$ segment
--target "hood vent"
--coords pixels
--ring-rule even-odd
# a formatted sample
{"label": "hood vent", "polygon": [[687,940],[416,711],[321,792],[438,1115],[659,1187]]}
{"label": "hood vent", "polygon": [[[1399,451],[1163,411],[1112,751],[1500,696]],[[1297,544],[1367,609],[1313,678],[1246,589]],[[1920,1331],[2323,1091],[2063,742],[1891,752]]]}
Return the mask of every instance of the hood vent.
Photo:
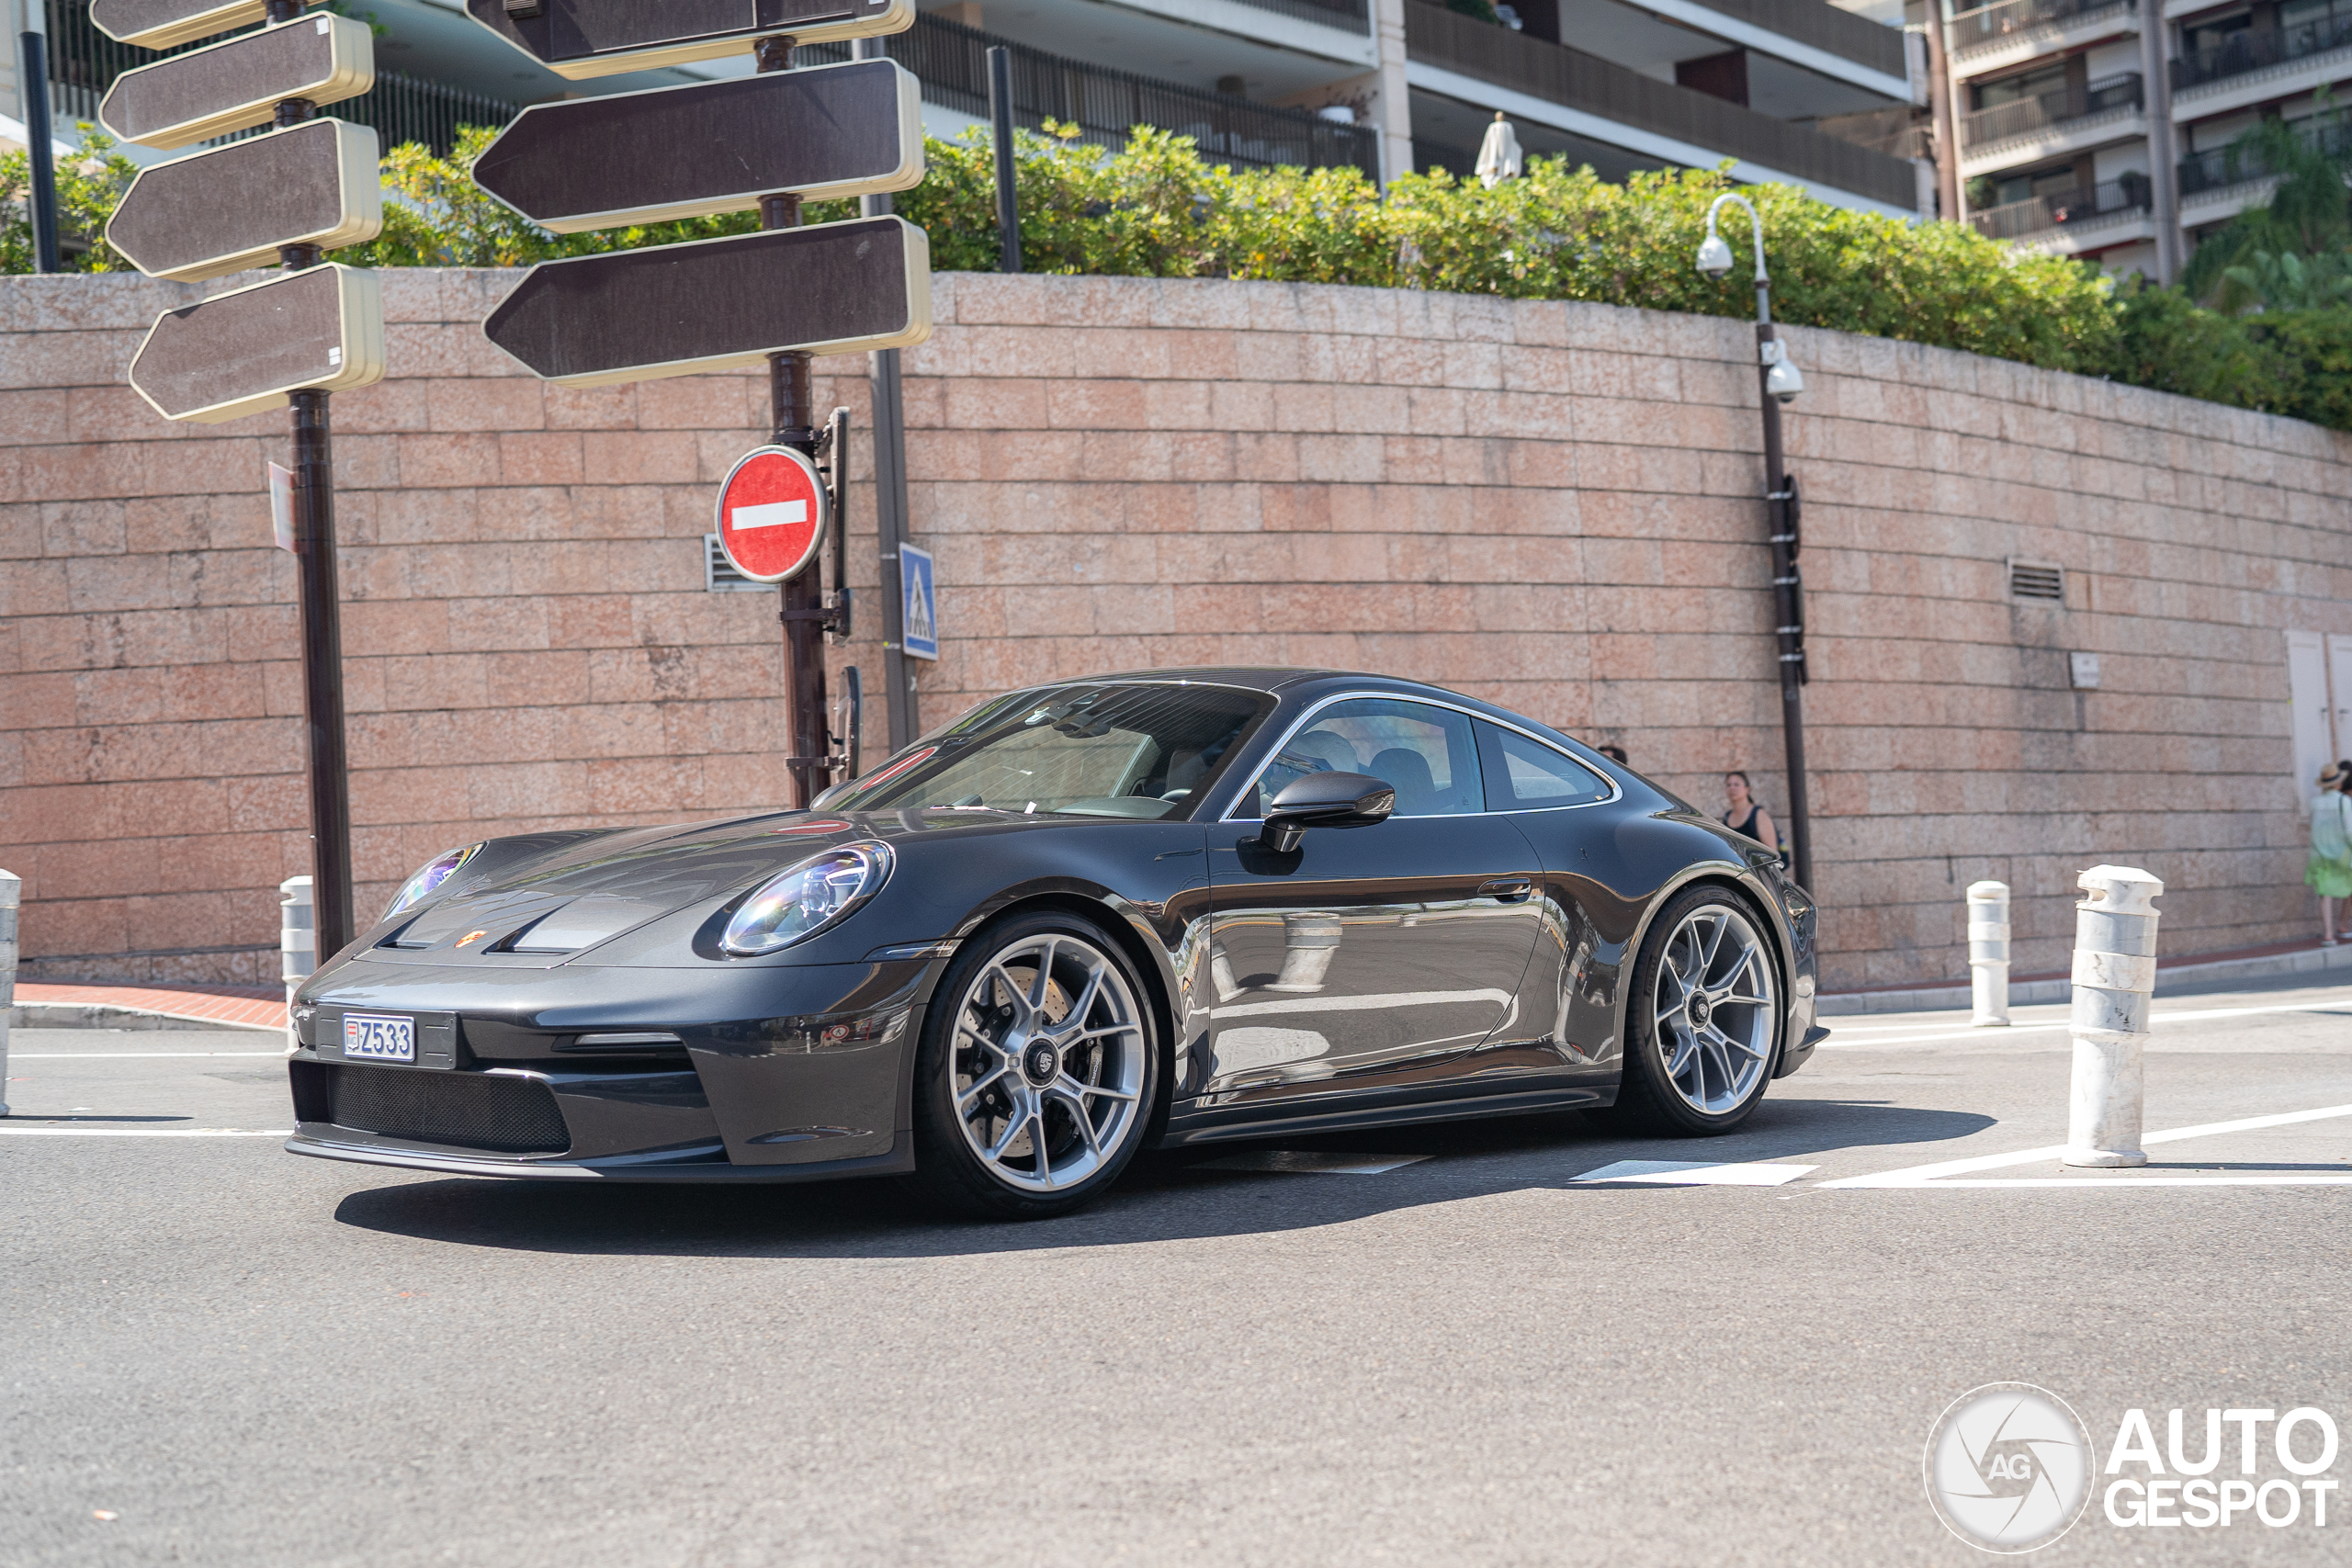
{"label": "hood vent", "polygon": [[504,943],[504,950],[521,953],[552,954],[576,952],[597,943],[668,912],[669,905],[612,895],[590,895],[576,898],[542,917]]}

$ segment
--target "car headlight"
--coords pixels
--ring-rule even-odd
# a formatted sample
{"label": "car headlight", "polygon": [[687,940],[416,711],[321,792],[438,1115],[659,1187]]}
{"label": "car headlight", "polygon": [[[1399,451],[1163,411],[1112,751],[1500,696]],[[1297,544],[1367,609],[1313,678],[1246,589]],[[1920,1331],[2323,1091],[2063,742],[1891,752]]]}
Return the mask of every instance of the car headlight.
{"label": "car headlight", "polygon": [[887,845],[875,842],[846,845],[807,859],[766,882],[743,902],[728,924],[720,942],[728,953],[747,957],[770,953],[797,943],[845,918],[879,890],[892,871],[893,854]]}
{"label": "car headlight", "polygon": [[390,919],[419,904],[437,891],[457,871],[485,846],[478,842],[469,846],[445,852],[413,874],[401,886],[383,918]]}

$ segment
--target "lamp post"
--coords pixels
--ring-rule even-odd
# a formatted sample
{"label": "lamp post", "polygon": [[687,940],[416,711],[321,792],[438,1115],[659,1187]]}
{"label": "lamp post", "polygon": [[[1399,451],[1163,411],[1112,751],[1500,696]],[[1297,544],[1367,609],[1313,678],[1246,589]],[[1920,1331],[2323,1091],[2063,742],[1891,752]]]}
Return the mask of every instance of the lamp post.
{"label": "lamp post", "polygon": [[1722,278],[1733,267],[1733,251],[1717,231],[1718,216],[1725,203],[1736,203],[1750,216],[1753,234],[1760,407],[1762,417],[1770,546],[1772,569],[1789,799],[1788,827],[1795,879],[1809,889],[1813,881],[1801,691],[1806,679],[1803,633],[1801,588],[1796,563],[1799,512],[1795,487],[1786,471],[1780,407],[1804,391],[1803,377],[1779,340],[1770,316],[1770,288],[1760,217],[1752,204],[1737,194],[1726,192],[1715,197],[1707,213],[1708,233],[1697,254],[1697,269],[1712,278]]}

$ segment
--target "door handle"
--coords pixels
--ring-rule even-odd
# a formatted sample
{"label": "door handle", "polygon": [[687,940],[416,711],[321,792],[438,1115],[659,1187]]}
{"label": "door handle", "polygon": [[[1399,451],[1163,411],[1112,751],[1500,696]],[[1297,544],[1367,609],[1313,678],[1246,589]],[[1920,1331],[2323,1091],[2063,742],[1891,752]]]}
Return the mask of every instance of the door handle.
{"label": "door handle", "polygon": [[1532,895],[1533,885],[1532,879],[1524,877],[1508,877],[1489,880],[1481,884],[1477,891],[1479,897],[1494,898],[1502,903],[1513,903],[1525,900]]}

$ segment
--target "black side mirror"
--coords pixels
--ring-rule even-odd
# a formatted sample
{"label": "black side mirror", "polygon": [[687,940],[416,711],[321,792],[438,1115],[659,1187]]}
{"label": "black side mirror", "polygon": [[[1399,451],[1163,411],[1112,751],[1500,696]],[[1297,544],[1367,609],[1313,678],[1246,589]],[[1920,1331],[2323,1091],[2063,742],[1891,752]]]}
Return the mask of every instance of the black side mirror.
{"label": "black side mirror", "polygon": [[1284,788],[1271,804],[1264,820],[1261,840],[1272,852],[1287,853],[1295,848],[1307,827],[1363,827],[1384,821],[1395,808],[1395,787],[1372,776],[1350,773],[1324,772],[1306,774]]}

